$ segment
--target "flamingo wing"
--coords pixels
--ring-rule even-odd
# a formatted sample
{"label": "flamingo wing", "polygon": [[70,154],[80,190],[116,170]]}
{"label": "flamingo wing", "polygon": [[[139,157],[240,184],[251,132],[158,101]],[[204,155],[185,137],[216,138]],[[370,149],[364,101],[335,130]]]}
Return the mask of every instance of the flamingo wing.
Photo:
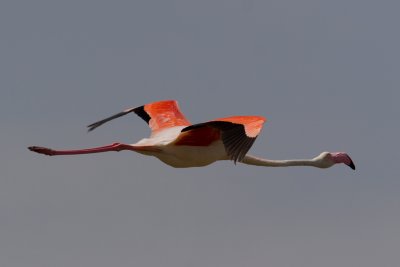
{"label": "flamingo wing", "polygon": [[242,160],[253,144],[256,138],[260,132],[266,119],[260,116],[234,116],[232,117],[222,118],[207,122],[192,125],[184,128],[176,140],[174,144],[177,145],[202,146],[207,146],[217,140],[221,139],[224,145],[228,157],[235,162]]}
{"label": "flamingo wing", "polygon": [[139,107],[127,109],[114,115],[89,125],[88,127],[88,131],[91,131],[105,123],[112,120],[125,115],[129,113],[133,112],[143,119],[148,124],[151,129],[153,133],[166,128],[177,126],[189,126],[190,122],[188,121],[180,110],[177,101],[173,100],[165,100],[147,104]]}

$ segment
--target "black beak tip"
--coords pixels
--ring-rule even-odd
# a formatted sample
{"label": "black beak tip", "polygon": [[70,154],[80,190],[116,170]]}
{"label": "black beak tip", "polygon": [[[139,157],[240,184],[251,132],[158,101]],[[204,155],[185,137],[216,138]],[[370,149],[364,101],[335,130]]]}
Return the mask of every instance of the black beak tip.
{"label": "black beak tip", "polygon": [[351,169],[355,170],[356,168],[353,162],[351,161],[349,165],[348,165]]}

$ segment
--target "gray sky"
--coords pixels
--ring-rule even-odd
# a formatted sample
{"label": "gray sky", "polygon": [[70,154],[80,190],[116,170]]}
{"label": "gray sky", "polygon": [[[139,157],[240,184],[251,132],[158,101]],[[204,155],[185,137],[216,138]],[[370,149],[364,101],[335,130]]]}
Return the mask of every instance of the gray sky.
{"label": "gray sky", "polygon": [[[399,1],[340,0],[336,1],[297,0],[107,1],[19,1],[3,0],[0,4],[0,71],[1,83],[0,116],[2,137],[0,141],[0,265],[9,267],[130,266],[196,267],[213,266],[225,267],[262,266],[287,267],[400,266],[400,184],[398,162],[400,60]],[[273,169],[222,162],[203,168],[174,169],[155,159],[128,152],[51,158],[28,152],[27,145],[41,145],[56,148],[73,148],[97,146],[117,141],[132,143],[149,134],[146,124],[135,116],[124,117],[88,134],[84,126],[121,110],[161,99],[177,99],[183,111],[193,123],[230,115],[265,115],[268,120],[251,153],[274,159],[313,157],[322,151],[348,151],[357,165],[356,173],[342,165],[326,170],[307,168],[289,168]]]}

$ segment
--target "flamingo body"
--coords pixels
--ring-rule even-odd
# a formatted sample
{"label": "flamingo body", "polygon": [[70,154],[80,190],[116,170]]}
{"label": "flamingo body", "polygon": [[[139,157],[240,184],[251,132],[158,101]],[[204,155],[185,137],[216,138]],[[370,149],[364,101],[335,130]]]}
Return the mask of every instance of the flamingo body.
{"label": "flamingo body", "polygon": [[149,138],[145,138],[133,144],[114,143],[110,145],[94,148],[74,150],[56,150],[34,146],[28,148],[32,151],[47,155],[71,155],[97,153],[111,151],[131,150],[146,155],[154,156],[170,166],[180,168],[205,166],[219,160],[231,160],[253,165],[277,167],[294,166],[311,166],[321,168],[326,168],[339,163],[344,163],[354,169],[356,169],[351,159],[345,152],[324,152],[312,159],[304,160],[293,160],[277,161],[258,158],[247,154],[260,132],[266,120],[263,116],[233,116],[196,124],[192,124],[188,121],[180,110],[177,101],[171,100],[165,100],[151,103],[135,108],[130,108],[88,126],[88,130],[91,131],[107,122],[132,112],[142,118],[150,127],[151,133]]}
{"label": "flamingo body", "polygon": [[227,159],[227,156],[222,142],[218,139],[214,138],[214,136],[209,136],[212,138],[204,139],[193,139],[197,136],[195,134],[192,139],[184,136],[181,141],[177,138],[181,135],[181,131],[186,127],[176,126],[175,127],[167,128],[160,131],[156,134],[152,135],[151,138],[145,138],[136,143],[130,145],[134,148],[142,148],[135,150],[138,153],[150,156],[154,156],[166,164],[176,168],[199,167],[208,165],[218,160]]}

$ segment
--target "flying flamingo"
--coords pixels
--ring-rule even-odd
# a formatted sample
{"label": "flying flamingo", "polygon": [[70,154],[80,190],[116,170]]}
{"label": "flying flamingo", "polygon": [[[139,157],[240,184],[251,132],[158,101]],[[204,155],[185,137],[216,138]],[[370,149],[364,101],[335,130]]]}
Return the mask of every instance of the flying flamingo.
{"label": "flying flamingo", "polygon": [[145,138],[134,144],[115,143],[99,147],[76,150],[55,150],[43,147],[31,146],[29,150],[50,156],[61,155],[67,155],[86,154],[113,151],[129,150],[146,155],[154,156],[170,166],[180,168],[205,166],[219,160],[231,160],[251,165],[274,167],[301,166],[309,166],[321,168],[328,168],[336,164],[343,163],[355,170],[355,166],[350,157],[345,152],[323,152],[319,155],[311,159],[281,160],[272,160],[255,157],[247,154],[261,130],[266,119],[261,116],[235,116],[217,119],[203,123],[191,124],[179,109],[177,101],[171,100],[150,103],[136,108],[130,108],[107,118],[94,123],[88,126],[89,132],[107,122],[132,112],[136,113],[140,117],[148,124],[151,130],[150,138]]}

